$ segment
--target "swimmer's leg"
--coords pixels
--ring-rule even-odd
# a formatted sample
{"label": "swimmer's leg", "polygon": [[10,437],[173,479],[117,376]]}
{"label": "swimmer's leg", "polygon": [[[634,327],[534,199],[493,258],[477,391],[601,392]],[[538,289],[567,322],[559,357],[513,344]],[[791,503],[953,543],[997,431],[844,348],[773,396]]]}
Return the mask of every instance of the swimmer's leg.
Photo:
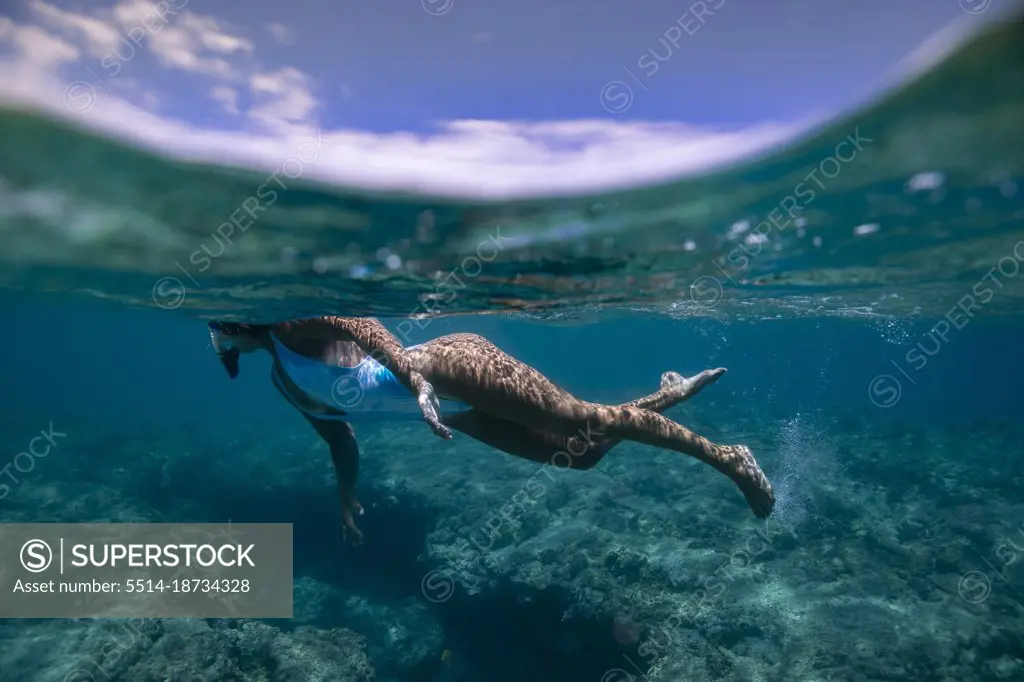
{"label": "swimmer's leg", "polygon": [[[596,438],[590,441],[579,435],[570,437],[560,434],[540,431],[474,410],[465,412],[452,414],[446,420],[447,424],[473,438],[504,452],[536,462],[582,470],[593,468],[621,439]],[[705,387],[716,381],[727,370],[720,368],[704,371],[693,377],[685,378],[673,371],[662,374],[661,390],[625,404],[661,412],[693,397]]]}
{"label": "swimmer's leg", "polygon": [[[657,392],[636,400],[625,403],[621,406],[631,406],[660,413],[692,398],[707,386],[714,384],[726,371],[725,367],[709,370],[705,370],[692,377],[685,377],[675,372],[666,372],[661,377],[661,389]],[[620,443],[621,439],[598,438],[592,447],[599,459],[615,446]],[[578,435],[573,437],[574,441],[581,442],[586,439]]]}
{"label": "swimmer's leg", "polygon": [[728,446],[718,445],[653,411],[630,405],[608,406],[579,400],[552,382],[538,371],[503,352],[483,337],[470,334],[455,334],[436,339],[410,352],[414,365],[441,394],[460,401],[490,415],[538,430],[570,436],[581,435],[593,438],[592,433],[614,440],[629,440],[681,452],[708,464],[727,476],[738,486],[755,515],[766,518],[774,506],[774,491],[748,448],[742,445]]}
{"label": "swimmer's leg", "polygon": [[659,391],[636,400],[623,403],[622,406],[631,406],[655,411],[660,413],[682,402],[689,400],[700,392],[706,387],[716,382],[727,370],[723,368],[718,368],[703,371],[692,377],[684,377],[678,373],[670,371],[662,374]]}

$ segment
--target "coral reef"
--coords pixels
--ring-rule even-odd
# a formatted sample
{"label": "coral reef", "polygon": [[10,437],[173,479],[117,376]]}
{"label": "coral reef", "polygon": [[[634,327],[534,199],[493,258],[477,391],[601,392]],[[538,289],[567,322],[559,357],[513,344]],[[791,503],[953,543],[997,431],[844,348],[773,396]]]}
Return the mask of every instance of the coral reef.
{"label": "coral reef", "polygon": [[0,670],[17,672],[3,679],[29,679],[41,682],[89,682],[100,679],[145,682],[200,682],[219,679],[228,682],[372,682],[375,673],[364,650],[364,639],[350,630],[340,629],[323,630],[302,625],[287,632],[259,621],[168,620],[97,621],[93,623],[52,621],[20,627],[5,624],[0,630],[4,653],[0,657]]}
{"label": "coral reef", "polygon": [[[871,414],[835,412],[794,417],[763,410],[751,415],[710,397],[687,409],[684,420],[720,442],[745,442],[753,448],[780,492],[776,515],[757,522],[729,481],[695,460],[633,444],[621,444],[592,472],[560,471],[517,460],[461,438],[450,444],[424,436],[420,424],[358,428],[364,464],[360,485],[366,545],[343,545],[329,457],[314,435],[300,428],[201,429],[185,425],[167,433],[116,431],[61,444],[61,459],[10,494],[0,510],[4,521],[289,521],[295,524],[295,621],[147,621],[138,623],[130,646],[116,646],[116,622],[6,622],[0,626],[0,678],[48,681],[69,679],[81,659],[115,680],[384,680],[417,682],[534,679],[670,682],[685,680],[1011,680],[1024,676],[1024,607],[1019,596],[1024,580],[1024,510],[1017,505],[1023,476],[1020,426],[995,423],[941,426],[879,420]],[[967,451],[989,453],[983,460],[956,456]]]}

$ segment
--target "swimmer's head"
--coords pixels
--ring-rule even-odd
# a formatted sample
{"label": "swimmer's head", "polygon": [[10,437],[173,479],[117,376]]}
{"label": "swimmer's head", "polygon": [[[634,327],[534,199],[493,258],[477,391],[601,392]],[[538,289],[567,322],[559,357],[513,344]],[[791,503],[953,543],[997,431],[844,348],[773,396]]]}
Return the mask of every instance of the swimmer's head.
{"label": "swimmer's head", "polygon": [[208,325],[211,341],[218,357],[221,361],[230,378],[236,378],[239,372],[239,357],[241,353],[250,353],[264,347],[265,332],[269,329],[264,325],[251,325],[238,323],[210,321]]}

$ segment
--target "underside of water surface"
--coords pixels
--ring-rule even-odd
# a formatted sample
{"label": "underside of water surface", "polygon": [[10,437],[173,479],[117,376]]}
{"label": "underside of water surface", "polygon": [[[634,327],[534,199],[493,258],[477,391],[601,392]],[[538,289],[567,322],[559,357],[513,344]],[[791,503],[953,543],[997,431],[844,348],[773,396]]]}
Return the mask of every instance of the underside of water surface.
{"label": "underside of water surface", "polygon": [[[730,319],[786,315],[938,315],[1007,257],[1019,259],[1024,196],[1020,188],[1024,155],[1022,23],[1010,20],[965,38],[941,61],[856,110],[825,121],[759,155],[662,185],[546,199],[432,199],[403,192],[372,192],[323,184],[312,171],[288,180],[284,164],[256,171],[159,157],[14,104],[1,110],[0,228],[6,233],[2,282],[7,286],[74,292],[141,306],[182,307],[182,312],[268,320],[326,313],[417,317],[470,312],[520,312],[578,319],[608,304],[678,317],[717,315]],[[1010,310],[1019,304],[1021,279],[998,273],[1000,295],[989,310]]]}

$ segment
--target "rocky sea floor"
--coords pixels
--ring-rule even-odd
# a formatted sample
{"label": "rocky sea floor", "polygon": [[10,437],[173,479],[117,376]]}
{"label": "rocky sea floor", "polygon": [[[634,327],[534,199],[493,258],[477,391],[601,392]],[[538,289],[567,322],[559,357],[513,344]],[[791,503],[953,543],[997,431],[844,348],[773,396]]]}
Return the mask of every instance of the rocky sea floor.
{"label": "rocky sea floor", "polygon": [[[376,681],[442,682],[548,680],[591,682],[741,680],[1021,680],[1024,668],[1024,425],[995,422],[924,424],[883,419],[879,410],[787,414],[764,407],[741,411],[709,391],[669,414],[718,442],[750,444],[780,494],[776,512],[766,523],[755,520],[730,482],[707,467],[683,456],[629,443],[618,446],[591,472],[559,471],[504,456],[459,434],[451,444],[436,439],[420,423],[360,427],[363,547],[344,546],[327,450],[301,418],[282,407],[281,420],[212,429],[185,423],[98,433],[94,424],[70,437],[0,502],[0,522],[113,521],[291,522],[295,524],[295,620],[0,621],[0,679],[44,682],[240,680],[349,682]],[[616,401],[630,396],[591,396]]]}

